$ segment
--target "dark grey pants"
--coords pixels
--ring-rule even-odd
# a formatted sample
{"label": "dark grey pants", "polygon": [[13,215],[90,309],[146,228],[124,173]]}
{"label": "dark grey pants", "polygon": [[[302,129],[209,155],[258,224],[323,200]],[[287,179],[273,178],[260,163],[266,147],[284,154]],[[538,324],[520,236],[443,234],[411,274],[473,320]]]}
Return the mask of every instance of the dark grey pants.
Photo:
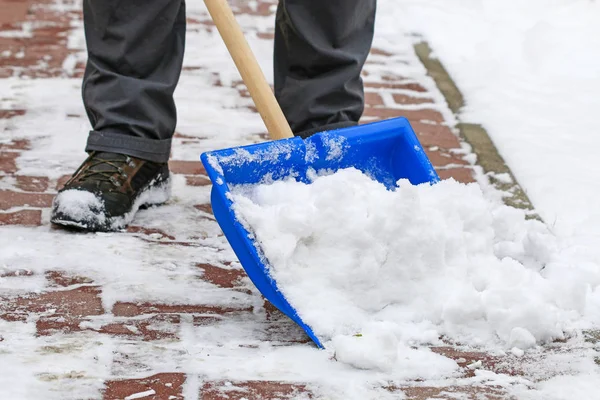
{"label": "dark grey pants", "polygon": [[[82,89],[84,104],[93,128],[89,135],[86,151],[106,151],[120,153],[156,162],[166,162],[169,157],[172,137],[176,123],[176,112],[173,95],[181,70],[185,44],[185,0],[84,0],[84,18],[88,58]],[[280,0],[276,20],[274,63],[275,94],[294,133],[305,138],[315,132],[357,124],[364,108],[364,94],[360,73],[372,43],[375,16],[376,0]]]}

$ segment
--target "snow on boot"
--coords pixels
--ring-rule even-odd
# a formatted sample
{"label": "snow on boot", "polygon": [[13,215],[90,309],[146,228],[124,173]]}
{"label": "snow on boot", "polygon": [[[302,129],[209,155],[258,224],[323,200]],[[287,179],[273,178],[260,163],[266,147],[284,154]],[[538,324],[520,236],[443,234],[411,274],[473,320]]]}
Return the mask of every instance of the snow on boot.
{"label": "snow on boot", "polygon": [[161,204],[167,201],[170,196],[170,181],[168,164],[151,162],[121,154],[105,152],[92,152],[57,195],[53,202],[51,217],[51,222],[55,224],[90,231],[114,231],[124,228],[130,223],[138,209],[142,206]]}

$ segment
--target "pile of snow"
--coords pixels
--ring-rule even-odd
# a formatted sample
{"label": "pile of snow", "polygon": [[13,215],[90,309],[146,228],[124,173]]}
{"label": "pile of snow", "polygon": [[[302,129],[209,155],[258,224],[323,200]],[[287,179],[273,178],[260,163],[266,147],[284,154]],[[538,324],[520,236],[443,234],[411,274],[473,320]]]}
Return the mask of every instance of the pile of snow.
{"label": "pile of snow", "polygon": [[392,369],[410,345],[438,343],[441,336],[462,343],[513,350],[517,355],[537,344],[562,338],[578,324],[598,317],[600,306],[600,263],[589,262],[575,265],[562,256],[561,244],[540,221],[525,219],[522,211],[488,201],[477,184],[464,185],[450,179],[435,185],[412,186],[408,181],[399,181],[399,188],[392,192],[352,167],[327,176],[315,177],[311,185],[289,180],[262,185],[239,187],[234,190],[234,207],[239,219],[253,232],[260,243],[280,289],[302,318],[329,347],[334,346],[338,360],[361,368]]}

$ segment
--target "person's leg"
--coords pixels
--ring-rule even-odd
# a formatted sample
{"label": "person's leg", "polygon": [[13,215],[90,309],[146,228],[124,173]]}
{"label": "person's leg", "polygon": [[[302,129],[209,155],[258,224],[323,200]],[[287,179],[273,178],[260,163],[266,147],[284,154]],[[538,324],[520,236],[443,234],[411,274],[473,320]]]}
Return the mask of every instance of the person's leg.
{"label": "person's leg", "polygon": [[102,151],[125,154],[153,162],[166,162],[169,157],[172,137],[176,123],[176,113],[173,94],[180,75],[184,52],[186,23],[185,18],[185,4],[183,0],[84,0],[84,18],[88,57],[82,91],[84,104],[93,129],[89,136],[86,151]]}
{"label": "person's leg", "polygon": [[132,220],[137,210],[143,205],[160,204],[170,197],[170,185],[168,163],[172,136],[177,122],[173,94],[181,72],[185,40],[185,0],[84,0],[84,21],[88,52],[88,61],[84,77],[82,92],[85,107],[93,129],[89,136],[86,149],[89,156],[55,197],[51,215],[51,223],[93,231],[122,229]]}
{"label": "person's leg", "polygon": [[372,43],[375,22],[376,0],[280,0],[276,18],[274,72],[275,93],[279,103],[294,133],[298,136],[307,137],[316,132],[349,126],[357,124],[364,110],[364,93],[362,80],[360,74]]}

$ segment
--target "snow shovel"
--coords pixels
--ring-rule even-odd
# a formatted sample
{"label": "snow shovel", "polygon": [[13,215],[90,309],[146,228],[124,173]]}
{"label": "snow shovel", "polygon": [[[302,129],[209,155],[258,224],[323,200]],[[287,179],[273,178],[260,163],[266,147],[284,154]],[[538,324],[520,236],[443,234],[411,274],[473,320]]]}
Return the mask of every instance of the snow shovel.
{"label": "snow shovel", "polygon": [[230,189],[236,185],[264,183],[293,176],[298,181],[309,183],[308,171],[334,171],[345,168],[355,167],[392,190],[399,179],[407,179],[413,184],[438,182],[439,178],[414,133],[407,119],[398,118],[315,134],[306,140],[294,136],[226,0],[205,0],[205,4],[243,79],[273,141],[269,142],[202,153],[201,159],[212,182],[211,201],[214,215],[232,248],[249,277],[265,298],[300,326],[319,348],[323,348],[323,344],[308,325],[304,323],[292,305],[287,301],[269,272],[270,267],[258,243],[252,240],[252,236],[237,219],[232,208]]}

